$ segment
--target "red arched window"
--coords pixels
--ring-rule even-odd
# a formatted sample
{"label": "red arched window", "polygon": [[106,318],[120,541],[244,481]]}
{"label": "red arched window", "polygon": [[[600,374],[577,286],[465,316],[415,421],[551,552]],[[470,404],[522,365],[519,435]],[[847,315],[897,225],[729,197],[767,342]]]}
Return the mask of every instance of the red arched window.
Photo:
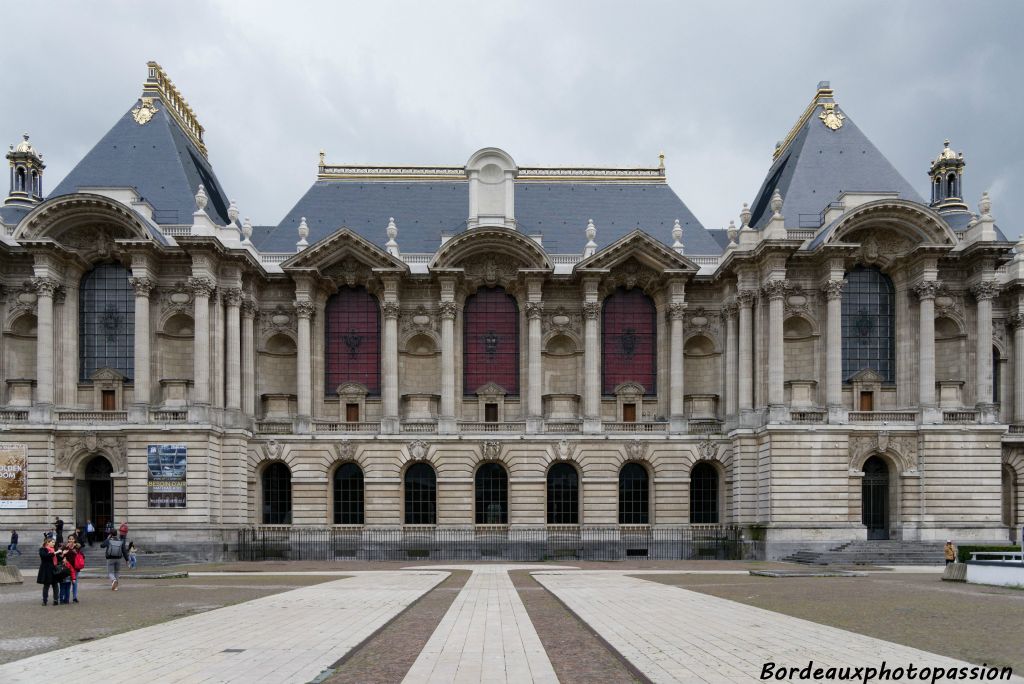
{"label": "red arched window", "polygon": [[605,299],[602,318],[602,392],[606,395],[613,394],[617,386],[625,382],[635,382],[644,386],[646,394],[653,395],[656,390],[656,311],[653,301],[639,289],[618,289]]}
{"label": "red arched window", "polygon": [[464,381],[463,390],[468,396],[490,381],[503,387],[509,395],[519,395],[519,333],[518,308],[514,298],[499,287],[479,289],[475,294],[467,298],[463,313],[464,324],[463,353]]}
{"label": "red arched window", "polygon": [[325,313],[325,393],[333,395],[343,382],[356,382],[365,385],[370,396],[380,396],[380,319],[377,301],[363,288],[343,288],[327,301]]}

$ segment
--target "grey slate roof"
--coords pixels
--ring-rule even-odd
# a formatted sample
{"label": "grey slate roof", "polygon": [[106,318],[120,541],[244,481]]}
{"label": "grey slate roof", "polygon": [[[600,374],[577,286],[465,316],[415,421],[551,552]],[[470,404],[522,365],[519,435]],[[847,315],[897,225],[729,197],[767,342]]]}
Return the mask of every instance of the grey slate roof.
{"label": "grey slate roof", "polygon": [[227,223],[227,201],[226,196],[209,163],[167,111],[166,105],[158,101],[157,110],[152,119],[142,126],[136,123],[129,110],[56,187],[48,197],[74,193],[83,187],[134,187],[141,197],[154,207],[154,218],[158,224],[191,224],[195,205],[194,197],[200,182],[205,186],[209,201],[207,212],[214,221],[222,225]]}
{"label": "grey slate roof", "polygon": [[[277,228],[261,235],[254,229],[253,242],[260,251],[293,252],[298,237],[296,229],[303,215],[308,220],[310,244],[318,242],[344,226],[383,248],[387,240],[385,228],[393,215],[399,230],[397,241],[402,252],[433,253],[440,247],[441,233],[455,234],[464,230],[468,212],[468,184],[464,181],[413,182],[318,180],[286,215]],[[672,245],[671,229],[675,220],[680,219],[687,254],[721,254],[722,248],[666,183],[617,183],[525,182],[515,184],[515,212],[519,230],[526,234],[543,233],[543,248],[550,253],[580,253],[586,242],[584,231],[589,218],[595,220],[598,247],[606,246],[638,227],[665,244]]]}
{"label": "grey slate roof", "polygon": [[773,163],[751,207],[751,226],[761,230],[771,217],[769,202],[775,188],[779,190],[784,200],[783,211],[786,228],[816,228],[820,226],[819,214],[844,191],[876,192],[899,192],[899,198],[923,203],[923,199],[861,131],[845,111],[836,107],[846,118],[836,132],[827,128],[818,117],[823,108],[819,105],[798,131],[783,154]]}
{"label": "grey slate roof", "polygon": [[31,207],[15,205],[9,205],[5,206],[0,206],[0,221],[6,225],[14,225],[21,221],[21,219],[31,211]]}

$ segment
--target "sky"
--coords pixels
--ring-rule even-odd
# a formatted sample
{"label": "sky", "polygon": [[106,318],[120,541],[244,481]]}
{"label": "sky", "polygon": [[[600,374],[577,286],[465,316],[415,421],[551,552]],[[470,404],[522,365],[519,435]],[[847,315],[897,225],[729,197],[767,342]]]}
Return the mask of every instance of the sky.
{"label": "sky", "polygon": [[44,186],[52,189],[125,112],[136,104],[149,60],[159,61],[204,125],[210,161],[228,194],[257,225],[277,224],[313,182],[320,149],[330,163],[461,165],[480,147],[500,146],[521,165],[656,165],[659,152],[665,153],[669,184],[708,229],[724,227],[756,193],[770,165],[775,142],[784,138],[823,80],[830,80],[840,107],[926,198],[927,168],[947,137],[966,156],[965,195],[973,209],[983,189],[992,193],[994,215],[1012,238],[1022,230],[1007,219],[1014,192],[1024,188],[1024,136],[1022,114],[1024,2],[919,1],[633,2],[268,2],[6,2],[0,8],[3,104],[0,108],[0,142],[15,143],[26,130],[47,164]]}

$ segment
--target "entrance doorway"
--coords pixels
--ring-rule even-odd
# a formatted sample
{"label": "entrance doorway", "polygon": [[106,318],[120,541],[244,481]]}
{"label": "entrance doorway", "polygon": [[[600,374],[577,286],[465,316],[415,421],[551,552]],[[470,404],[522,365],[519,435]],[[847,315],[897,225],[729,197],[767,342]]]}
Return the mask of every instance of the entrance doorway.
{"label": "entrance doorway", "polygon": [[865,462],[862,489],[862,522],[867,528],[867,539],[872,540],[882,540],[889,539],[889,471],[886,462],[878,456],[872,456]]}
{"label": "entrance doorway", "polygon": [[87,462],[82,477],[76,481],[76,522],[84,526],[86,520],[91,520],[101,539],[102,531],[108,521],[113,523],[114,509],[113,482],[111,476],[113,469],[109,461],[102,456],[96,455]]}

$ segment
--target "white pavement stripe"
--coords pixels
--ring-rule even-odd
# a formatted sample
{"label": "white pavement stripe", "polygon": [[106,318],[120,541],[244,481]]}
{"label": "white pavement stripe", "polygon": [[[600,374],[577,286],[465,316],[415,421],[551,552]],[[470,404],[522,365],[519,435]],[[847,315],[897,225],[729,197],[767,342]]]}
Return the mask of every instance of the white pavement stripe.
{"label": "white pavement stripe", "polygon": [[531,566],[478,566],[464,566],[473,573],[441,621],[404,680],[409,683],[432,682],[444,683],[483,682],[558,682],[557,678],[537,633],[508,574],[509,569],[530,569]]}
{"label": "white pavement stripe", "polygon": [[[409,572],[377,572],[297,589],[9,663],[0,667],[0,682],[9,683],[48,681],[101,681],[107,684],[147,682],[308,682],[448,576],[447,571]],[[226,649],[244,649],[233,654]]]}
{"label": "white pavement stripe", "polygon": [[888,666],[969,667],[968,663],[889,642],[684,589],[628,577],[629,571],[614,573],[535,573],[535,578],[562,601],[624,657],[654,682],[759,682],[764,663],[772,662],[784,667],[804,667],[810,659],[817,666],[881,667],[883,660]]}

